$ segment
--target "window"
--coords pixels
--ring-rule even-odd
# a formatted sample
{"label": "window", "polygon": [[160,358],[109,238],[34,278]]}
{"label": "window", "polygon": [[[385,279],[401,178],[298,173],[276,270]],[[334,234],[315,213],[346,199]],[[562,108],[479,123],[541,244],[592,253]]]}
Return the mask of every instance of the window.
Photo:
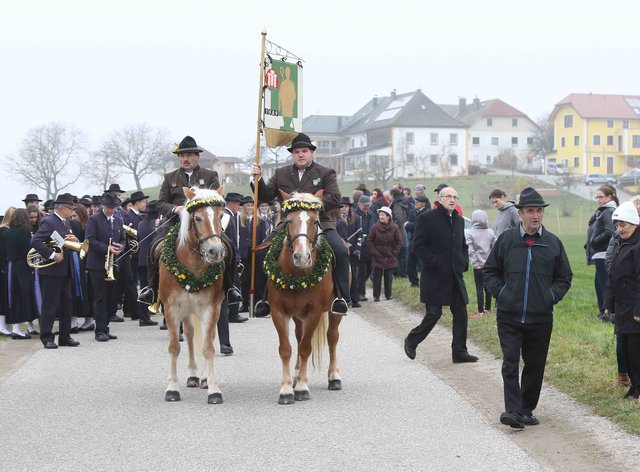
{"label": "window", "polygon": [[564,116],[564,128],[572,128],[573,126],[573,115],[568,115]]}
{"label": "window", "polygon": [[606,138],[607,146],[613,146],[614,144],[614,137],[608,135]]}
{"label": "window", "polygon": [[614,126],[614,120],[607,120],[607,128],[613,128]]}
{"label": "window", "polygon": [[492,118],[487,118],[487,121],[486,122],[488,127],[491,127],[493,123],[493,122]]}
{"label": "window", "polygon": [[451,133],[450,136],[450,144],[453,145],[457,145],[458,143],[458,137],[457,133]]}
{"label": "window", "polygon": [[512,136],[511,141],[512,146],[517,146],[518,144],[518,137],[513,137]]}
{"label": "window", "polygon": [[594,135],[593,138],[593,145],[598,146],[601,144],[600,135]]}
{"label": "window", "polygon": [[633,135],[632,138],[632,147],[635,148],[640,148],[640,135]]}
{"label": "window", "polygon": [[629,127],[629,120],[623,120],[623,127],[624,129],[628,129]]}
{"label": "window", "polygon": [[406,163],[410,165],[413,165],[415,162],[415,154],[411,153],[408,153],[406,156]]}
{"label": "window", "polygon": [[430,144],[433,145],[437,145],[438,143],[438,133],[430,133]]}
{"label": "window", "polygon": [[512,127],[518,127],[518,120],[517,118],[513,118],[512,121]]}
{"label": "window", "polygon": [[438,164],[438,155],[436,154],[432,154],[428,157],[430,157],[430,165],[433,166],[437,166]]}
{"label": "window", "polygon": [[491,140],[491,144],[495,146],[498,146],[499,144],[499,138],[497,137],[492,137]]}
{"label": "window", "polygon": [[580,158],[578,157],[574,157],[574,167],[579,167],[580,163]]}
{"label": "window", "polygon": [[561,137],[561,147],[565,147],[566,145],[566,139],[565,137]]}
{"label": "window", "polygon": [[406,135],[406,144],[414,144],[414,133],[412,132],[407,132]]}
{"label": "window", "polygon": [[527,137],[527,145],[529,146],[533,146],[534,142],[534,138],[532,137]]}
{"label": "window", "polygon": [[580,144],[580,136],[578,135],[576,136],[574,136],[574,146],[579,146]]}
{"label": "window", "polygon": [[592,166],[595,167],[600,167],[601,165],[601,160],[600,156],[593,156],[592,161]]}
{"label": "window", "polygon": [[449,157],[449,162],[451,166],[457,166],[458,164],[458,158],[457,154],[450,154]]}
{"label": "window", "polygon": [[477,146],[481,145],[480,144],[480,138],[478,137],[472,137],[472,145]]}

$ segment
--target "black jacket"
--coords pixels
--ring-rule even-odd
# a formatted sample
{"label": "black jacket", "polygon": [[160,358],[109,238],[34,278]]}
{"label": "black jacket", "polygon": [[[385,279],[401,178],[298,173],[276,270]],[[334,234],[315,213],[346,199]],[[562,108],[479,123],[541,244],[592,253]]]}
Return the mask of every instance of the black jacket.
{"label": "black jacket", "polygon": [[640,324],[633,319],[633,315],[640,315],[640,230],[636,229],[633,235],[626,240],[620,240],[619,245],[614,253],[610,269],[604,307],[615,314],[615,328],[617,334],[640,334]]}
{"label": "black jacket", "polygon": [[553,321],[553,307],[565,296],[571,285],[572,273],[568,259],[562,243],[558,238],[543,227],[542,233],[532,246],[527,245],[519,227],[502,232],[494,246],[484,267],[484,279],[486,287],[496,299],[496,308],[499,316],[509,316],[523,323],[549,322]]}
{"label": "black jacket", "polygon": [[592,258],[594,254],[606,251],[610,240],[613,234],[615,234],[615,228],[612,221],[612,215],[615,210],[614,206],[605,205],[597,209],[592,216],[589,222],[587,240],[585,246],[588,263],[592,263]]}

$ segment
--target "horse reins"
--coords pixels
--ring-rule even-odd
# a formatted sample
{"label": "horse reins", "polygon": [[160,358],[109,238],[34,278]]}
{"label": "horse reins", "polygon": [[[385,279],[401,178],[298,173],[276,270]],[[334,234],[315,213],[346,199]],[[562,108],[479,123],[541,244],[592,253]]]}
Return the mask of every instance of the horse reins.
{"label": "horse reins", "polygon": [[322,233],[322,229],[318,221],[316,219],[315,225],[317,228],[316,234],[313,240],[312,240],[307,233],[299,233],[292,238],[290,236],[288,229],[288,221],[284,223],[287,228],[286,237],[287,235],[287,244],[290,250],[293,251],[293,242],[298,238],[303,237],[310,241],[312,245],[312,251],[316,251],[318,238]]}

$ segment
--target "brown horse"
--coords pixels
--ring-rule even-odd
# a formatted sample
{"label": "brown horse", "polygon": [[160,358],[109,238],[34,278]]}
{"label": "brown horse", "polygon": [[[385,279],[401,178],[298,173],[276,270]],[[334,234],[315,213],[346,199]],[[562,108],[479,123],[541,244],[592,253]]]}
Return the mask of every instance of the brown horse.
{"label": "brown horse", "polygon": [[[208,404],[223,403],[222,395],[215,379],[213,361],[214,352],[213,341],[223,299],[223,273],[227,249],[222,237],[221,218],[225,203],[221,194],[223,190],[191,189],[184,187],[187,201],[181,214],[180,226],[174,226],[165,240],[160,264],[159,281],[159,302],[163,304],[165,318],[169,334],[170,372],[165,397],[166,401],[180,401],[177,381],[176,362],[180,352],[179,327],[182,321],[189,351],[187,387],[201,386],[195,356],[204,357],[207,366],[206,377],[202,382],[202,388],[208,387]],[[196,344],[194,349],[194,336]]]}
{"label": "brown horse", "polygon": [[[322,191],[315,194],[294,193],[290,196],[281,191],[284,200],[283,209],[287,215],[284,233],[276,236],[270,249],[271,256],[267,256],[265,263],[269,286],[268,296],[273,322],[279,336],[279,353],[282,364],[282,378],[278,404],[289,404],[310,398],[308,383],[308,360],[311,355],[314,366],[319,367],[326,341],[329,345],[330,361],[328,372],[329,390],[341,390],[341,381],[336,353],[341,316],[328,316],[333,298],[333,286],[331,268],[331,250],[323,236],[318,222]],[[292,348],[289,338],[290,318],[294,319],[297,344],[296,381],[291,377],[290,364]]]}

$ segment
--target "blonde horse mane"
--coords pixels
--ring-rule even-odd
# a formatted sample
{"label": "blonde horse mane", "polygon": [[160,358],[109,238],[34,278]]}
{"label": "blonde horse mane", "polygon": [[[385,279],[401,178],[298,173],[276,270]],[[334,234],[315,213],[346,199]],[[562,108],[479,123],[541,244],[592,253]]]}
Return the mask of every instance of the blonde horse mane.
{"label": "blonde horse mane", "polygon": [[[191,201],[201,199],[211,199],[224,201],[224,199],[216,190],[210,189],[202,189],[195,187],[191,187],[191,191],[195,193],[193,199],[186,198],[184,205],[185,205]],[[185,244],[188,240],[189,236],[190,218],[190,213],[185,209],[181,212],[180,219],[180,229],[178,237],[178,245]]]}

